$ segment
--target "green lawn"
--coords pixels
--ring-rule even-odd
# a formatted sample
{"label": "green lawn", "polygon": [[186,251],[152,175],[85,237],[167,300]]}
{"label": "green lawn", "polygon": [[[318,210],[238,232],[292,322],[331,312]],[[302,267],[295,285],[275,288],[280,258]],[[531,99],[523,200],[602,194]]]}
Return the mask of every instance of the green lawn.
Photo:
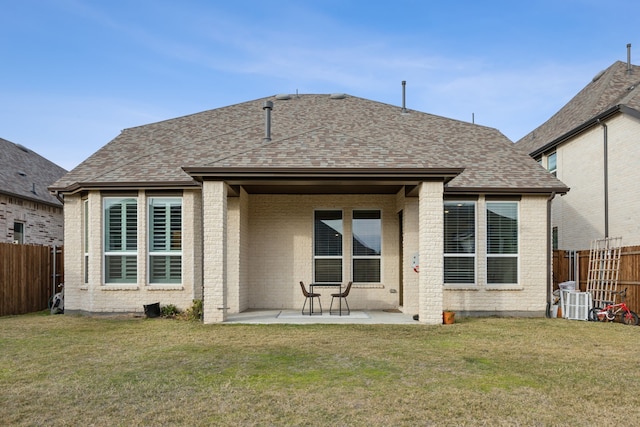
{"label": "green lawn", "polygon": [[0,318],[0,425],[80,425],[111,426],[164,425],[301,426],[318,425],[365,426],[488,425],[636,425],[640,417],[638,389],[640,382],[640,328],[618,324],[547,319],[464,319],[453,325],[211,325],[170,319],[113,319],[38,314]]}

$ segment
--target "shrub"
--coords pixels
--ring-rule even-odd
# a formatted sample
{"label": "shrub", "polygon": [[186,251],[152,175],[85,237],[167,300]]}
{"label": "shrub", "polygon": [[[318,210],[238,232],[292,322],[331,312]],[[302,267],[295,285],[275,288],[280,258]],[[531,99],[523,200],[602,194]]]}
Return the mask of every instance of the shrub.
{"label": "shrub", "polygon": [[203,316],[203,300],[194,299],[191,307],[184,312],[183,317],[186,320],[194,321],[198,321],[202,320]]}
{"label": "shrub", "polygon": [[174,317],[180,313],[179,309],[174,305],[172,304],[167,304],[169,305],[161,306],[161,312],[163,317]]}

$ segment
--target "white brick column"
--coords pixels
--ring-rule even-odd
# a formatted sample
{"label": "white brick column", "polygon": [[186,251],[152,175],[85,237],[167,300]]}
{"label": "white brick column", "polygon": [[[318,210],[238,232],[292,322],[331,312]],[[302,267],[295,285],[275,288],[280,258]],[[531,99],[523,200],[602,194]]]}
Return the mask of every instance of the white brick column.
{"label": "white brick column", "polygon": [[443,307],[443,252],[444,248],[443,239],[443,182],[424,182],[420,184],[419,197],[419,222],[418,226],[420,271],[418,280],[419,296],[419,322],[429,324],[441,324]]}
{"label": "white brick column", "polygon": [[226,236],[227,224],[227,190],[224,182],[216,181],[204,181],[202,190],[203,198],[203,233],[204,239],[203,298],[204,310],[203,317],[204,323],[216,323],[226,321],[227,307],[227,279],[226,264],[227,240]]}

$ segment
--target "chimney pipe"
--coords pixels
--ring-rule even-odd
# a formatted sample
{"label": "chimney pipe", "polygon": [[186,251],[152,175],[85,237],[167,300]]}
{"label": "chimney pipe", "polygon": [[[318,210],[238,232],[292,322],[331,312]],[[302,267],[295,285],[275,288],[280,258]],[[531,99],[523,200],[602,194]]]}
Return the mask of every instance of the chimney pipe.
{"label": "chimney pipe", "polygon": [[406,107],[406,81],[403,80],[402,83],[402,112],[405,113],[407,112]]}
{"label": "chimney pipe", "polygon": [[273,102],[269,101],[265,101],[264,103],[263,110],[265,110],[265,136],[263,140],[263,142],[270,142],[271,140],[271,111],[273,107]]}
{"label": "chimney pipe", "polygon": [[627,74],[631,74],[632,69],[631,66],[631,43],[627,44]]}

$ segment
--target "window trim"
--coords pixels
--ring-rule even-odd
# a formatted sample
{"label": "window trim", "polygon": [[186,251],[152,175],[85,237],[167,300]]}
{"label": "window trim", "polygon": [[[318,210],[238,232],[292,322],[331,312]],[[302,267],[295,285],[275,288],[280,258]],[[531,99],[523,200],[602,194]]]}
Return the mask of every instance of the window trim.
{"label": "window trim", "polygon": [[[13,243],[18,244],[25,244],[25,237],[26,229],[25,222],[21,221],[18,221],[14,220],[13,227]],[[20,228],[19,232],[16,231],[16,228]]]}
{"label": "window trim", "polygon": [[[550,174],[554,176],[557,176],[557,169],[558,171],[557,162],[557,151],[553,151],[546,156],[547,158],[547,169]],[[555,167],[552,169],[550,165],[550,159],[552,158],[554,159]]]}
{"label": "window trim", "polygon": [[[180,196],[152,196],[147,198],[147,242],[148,248],[146,256],[147,260],[147,275],[149,286],[176,285],[181,285],[183,281],[184,275],[183,239],[184,233],[184,199]],[[179,236],[180,250],[174,250],[170,249],[173,245],[169,236],[169,249],[163,251],[153,250],[154,226],[153,222],[154,218],[152,211],[153,202],[164,200],[165,206],[171,206],[171,202],[179,201],[180,205],[180,238]],[[180,280],[173,280],[170,278],[166,278],[161,281],[153,281],[152,276],[152,257],[176,257],[180,256]],[[169,211],[169,232],[171,235],[170,216]]]}
{"label": "window trim", "polygon": [[[115,286],[137,284],[138,278],[137,268],[138,266],[138,234],[137,229],[139,218],[139,201],[138,197],[130,196],[107,196],[103,198],[102,208],[103,216],[103,231],[102,235],[103,255],[103,283],[106,285]],[[131,200],[135,202],[136,210],[136,240],[135,249],[128,249],[117,251],[107,250],[107,243],[108,233],[110,230],[107,223],[107,210],[109,202],[117,200],[121,203],[127,200]],[[128,258],[135,257],[136,273],[134,279],[124,279],[116,281],[109,281],[107,274],[107,257],[118,256],[123,258],[130,257]],[[126,241],[126,236],[123,236],[124,240]],[[125,235],[126,233],[126,224],[125,226]]]}
{"label": "window trim", "polygon": [[[383,276],[383,259],[382,254],[384,245],[383,230],[382,209],[376,208],[369,209],[365,208],[353,208],[351,214],[351,247],[351,275],[353,283],[362,284],[381,284]],[[353,225],[356,218],[354,218],[355,213],[362,211],[376,211],[379,215],[379,221],[380,253],[377,255],[358,255],[354,254],[355,248],[353,244],[354,235],[354,227]],[[373,281],[359,282],[355,281],[355,260],[359,260],[362,259],[375,259],[379,260],[378,273],[379,277],[379,281]]]}
{"label": "window trim", "polygon": [[[344,250],[345,244],[345,217],[343,209],[314,209],[313,213],[312,228],[313,238],[312,243],[313,247],[312,248],[312,269],[313,283],[335,283],[344,281],[345,265],[345,254]],[[318,212],[340,212],[341,230],[341,237],[340,255],[316,255],[316,216]],[[339,281],[321,281],[317,280],[316,271],[316,260],[321,259],[341,259],[340,266],[341,270],[340,274],[341,278]]]}
{"label": "window trim", "polygon": [[88,274],[89,266],[89,203],[89,199],[83,199],[82,202],[83,215],[82,218],[83,222],[82,226],[83,234],[83,251],[84,257],[83,274],[84,278],[83,283],[86,285],[89,281],[89,272]]}
{"label": "window trim", "polygon": [[[453,286],[462,287],[471,286],[475,287],[478,286],[478,204],[476,200],[445,200],[443,204],[443,214],[446,214],[447,205],[455,205],[468,204],[472,205],[474,210],[473,215],[473,230],[474,234],[473,238],[474,246],[472,253],[454,253],[446,252],[446,244],[444,224],[444,218],[443,221],[443,284],[447,286]],[[469,283],[453,283],[445,281],[446,274],[445,267],[445,258],[473,258],[473,282]]]}
{"label": "window trim", "polygon": [[[521,268],[520,263],[521,259],[520,255],[521,251],[521,225],[520,202],[512,200],[508,201],[491,200],[485,203],[485,231],[486,235],[485,250],[485,270],[486,274],[485,281],[486,285],[490,287],[507,287],[520,286],[521,282],[520,273],[521,275]],[[516,231],[517,235],[516,240],[517,249],[516,253],[490,253],[489,244],[490,244],[489,227],[489,205],[504,205],[506,204],[511,204],[515,205],[516,219]],[[515,258],[515,262],[516,272],[515,276],[516,280],[515,283],[495,283],[489,282],[489,258]]]}

